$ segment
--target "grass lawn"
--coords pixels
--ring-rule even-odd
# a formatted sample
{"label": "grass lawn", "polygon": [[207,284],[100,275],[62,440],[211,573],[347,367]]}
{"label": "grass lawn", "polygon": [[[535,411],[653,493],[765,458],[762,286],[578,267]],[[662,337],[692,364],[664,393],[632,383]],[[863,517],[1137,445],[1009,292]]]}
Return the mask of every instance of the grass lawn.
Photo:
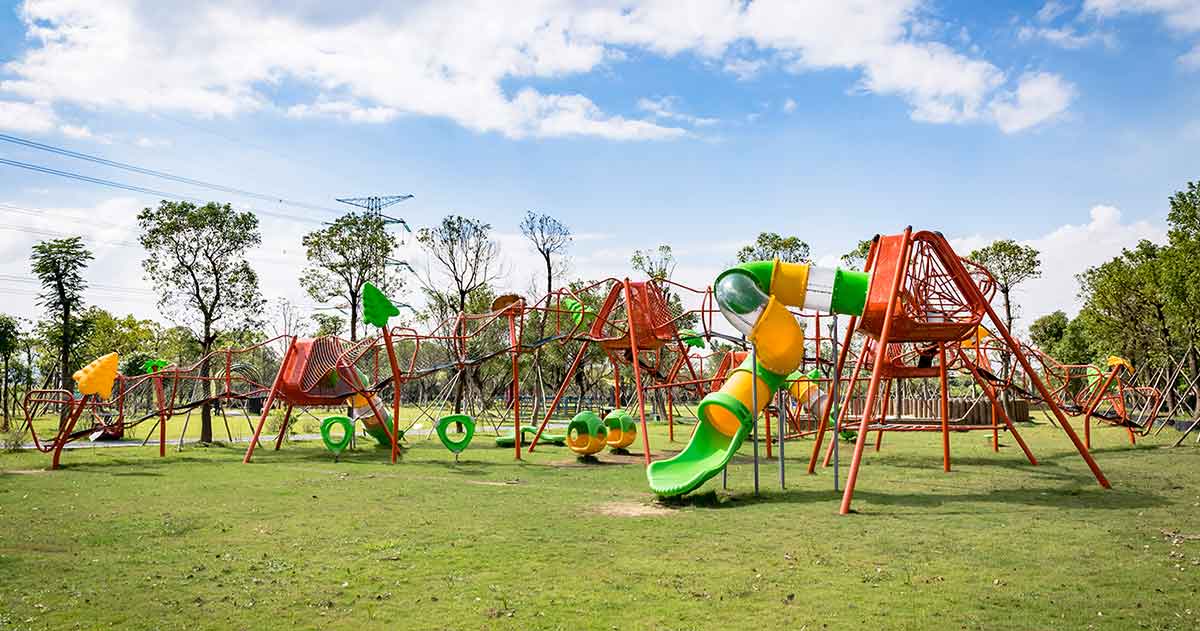
{"label": "grass lawn", "polygon": [[[213,437],[216,441],[247,440],[253,435],[253,426],[259,421],[259,415],[253,414],[247,415],[241,408],[232,406],[227,410],[224,420],[220,413],[214,410],[212,415]],[[321,421],[327,417],[346,415],[345,407],[295,409],[291,429],[293,434],[317,434],[320,430]],[[401,430],[412,424],[414,433],[424,434],[432,430],[433,424],[429,417],[437,418],[443,415],[452,413],[452,407],[435,407],[424,411],[414,406],[402,406],[400,412]],[[189,414],[185,413],[175,414],[168,422],[167,438],[169,443],[177,443],[182,435],[185,440],[198,440],[201,433],[200,411],[198,407]],[[153,431],[150,443],[157,444],[158,434],[154,418],[142,422],[126,431],[125,440],[143,440]],[[59,420],[56,415],[43,414],[34,419],[34,427],[40,439],[51,440],[57,429]],[[273,420],[276,427],[282,422],[283,414],[282,409],[274,408],[264,433],[274,433],[270,428]],[[564,422],[569,421],[571,414],[567,411],[557,411],[553,420]],[[491,424],[481,420],[477,431],[495,434]],[[19,416],[13,419],[14,426],[20,426],[22,420]],[[511,423],[500,430],[511,433]],[[530,419],[524,417],[523,425],[529,424]],[[31,442],[27,433],[23,440]],[[83,426],[85,419],[81,419],[79,425]],[[224,421],[228,420],[228,431]]]}
{"label": "grass lawn", "polygon": [[[779,491],[776,461],[763,463],[761,497],[753,497],[749,445],[729,469],[729,491],[721,491],[719,477],[688,501],[665,507],[652,501],[641,466],[602,453],[602,465],[578,466],[565,448],[546,447],[519,464],[480,435],[458,465],[436,440],[415,440],[396,467],[385,463],[385,451],[369,448],[347,454],[337,463],[316,443],[291,443],[281,451],[259,450],[252,465],[239,464],[245,446],[188,447],[159,460],[153,447],[70,450],[61,471],[45,472],[49,457],[38,453],[0,454],[0,629],[263,629],[267,628],[414,629],[671,629],[762,628],[1197,629],[1200,616],[1200,448],[1159,449],[1176,437],[1172,429],[1131,449],[1121,429],[1093,431],[1095,453],[1115,489],[1101,490],[1060,432],[1041,423],[1022,430],[1042,465],[1028,467],[1015,445],[992,454],[986,432],[953,435],[954,473],[942,473],[938,435],[889,434],[880,453],[868,452],[856,495],[857,516],[839,517],[831,470],[804,475],[810,440],[788,444],[788,490]],[[654,427],[655,449],[678,449],[665,441],[665,427]]]}

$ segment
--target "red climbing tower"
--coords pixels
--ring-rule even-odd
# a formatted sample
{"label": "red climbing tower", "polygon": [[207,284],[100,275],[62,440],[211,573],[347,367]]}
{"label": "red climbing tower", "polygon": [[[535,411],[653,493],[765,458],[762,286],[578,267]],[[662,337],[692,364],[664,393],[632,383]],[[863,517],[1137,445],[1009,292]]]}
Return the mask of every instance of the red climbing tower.
{"label": "red climbing tower", "polygon": [[[914,233],[910,227],[900,234],[875,237],[868,255],[865,270],[873,274],[863,315],[850,319],[838,359],[838,374],[843,375],[852,335],[858,330],[870,338],[858,358],[839,408],[839,417],[844,415],[864,367],[870,366],[870,377],[840,511],[849,513],[866,441],[882,382],[896,376],[895,344],[916,343],[934,347],[940,358],[934,376],[940,376],[944,392],[947,352],[957,356],[970,370],[973,366],[963,355],[959,343],[973,338],[986,317],[999,342],[1010,350],[1038,394],[1051,411],[1103,488],[1111,486],[1075,431],[1070,427],[1060,406],[989,303],[996,284],[986,269],[958,257],[941,233],[926,231]],[[838,384],[833,383],[810,463],[810,473],[815,464]],[[988,393],[993,388],[974,368],[970,374]],[[1005,415],[1005,421],[1012,432],[1011,422]],[[943,401],[943,421],[947,414]]]}
{"label": "red climbing tower", "polygon": [[337,405],[356,395],[363,395],[376,420],[386,433],[393,452],[393,463],[398,446],[395,427],[388,428],[387,418],[375,397],[354,366],[364,353],[373,348],[373,337],[346,348],[339,338],[330,336],[315,338],[292,337],[282,363],[269,391],[259,421],[242,462],[248,463],[251,459],[273,404],[278,397],[286,403],[284,420],[275,442],[275,450],[280,448],[295,406]]}
{"label": "red climbing tower", "polygon": [[[570,386],[576,371],[592,344],[599,345],[609,358],[616,372],[625,363],[631,364],[640,415],[644,457],[646,464],[650,463],[650,449],[647,427],[643,370],[649,368],[657,369],[657,363],[649,361],[661,356],[660,351],[668,345],[675,345],[694,379],[699,380],[699,375],[687,358],[689,353],[680,336],[663,290],[654,281],[632,281],[627,278],[622,280],[610,279],[608,294],[584,334],[575,336],[583,342],[566,373],[529,447],[530,453],[534,450],[553,413]],[[619,401],[620,394],[618,390],[614,393]],[[670,372],[679,372],[676,365]]]}

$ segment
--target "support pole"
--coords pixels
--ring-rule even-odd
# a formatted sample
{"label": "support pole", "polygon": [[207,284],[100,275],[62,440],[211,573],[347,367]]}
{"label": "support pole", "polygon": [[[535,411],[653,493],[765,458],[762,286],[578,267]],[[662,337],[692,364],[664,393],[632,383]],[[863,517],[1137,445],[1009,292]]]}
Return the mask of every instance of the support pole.
{"label": "support pole", "polygon": [[[589,342],[584,342],[575,357],[567,371],[561,384],[554,398],[547,409],[544,417],[528,448],[528,452],[532,453],[537,445],[541,435],[547,426],[553,413],[556,409],[561,399],[564,395],[580,363],[587,351]],[[520,442],[519,436],[516,441]]]}
{"label": "support pole", "polygon": [[166,407],[165,396],[161,375],[158,374],[159,370],[157,366],[153,368],[154,375],[152,378],[154,381],[156,402],[159,414],[159,457],[165,457],[166,448],[167,432],[166,423],[170,413],[164,409]]}
{"label": "support pole", "polygon": [[949,421],[949,402],[948,389],[947,362],[944,342],[938,342],[939,362],[939,376],[941,393],[940,398],[940,407],[942,438],[944,472],[951,472]]}
{"label": "support pole", "polygon": [[626,304],[626,313],[628,325],[628,332],[631,351],[636,392],[639,406],[645,463],[648,467],[651,461],[645,406],[645,395],[642,382],[638,348],[636,339],[637,333],[632,316],[633,302],[631,284],[629,278],[624,278],[624,285]]}
{"label": "support pole", "polygon": [[509,307],[508,317],[509,325],[510,344],[512,348],[511,355],[512,377],[512,390],[514,422],[514,456],[516,460],[521,460],[521,438],[520,415],[521,410],[519,376],[519,359],[520,347],[516,332],[515,305]]}
{"label": "support pole", "polygon": [[786,413],[783,389],[779,389],[776,399],[777,401],[776,406],[779,413],[777,425],[778,443],[778,453],[779,475],[780,489],[785,490],[785,460],[784,456],[785,428],[786,424],[785,421]]}
{"label": "support pole", "polygon": [[393,426],[391,434],[391,463],[396,464],[398,456],[400,396],[402,383],[398,360],[395,355],[390,328],[386,323],[383,329],[383,338],[392,374],[393,392],[393,413],[392,418]]}
{"label": "support pole", "polygon": [[[59,469],[61,454],[77,422],[86,406],[88,398],[93,395],[84,395],[75,403],[65,425],[61,428],[56,437],[54,450],[52,460],[51,469]],[[30,427],[32,427],[32,416],[30,422]]]}
{"label": "support pole", "polygon": [[[840,448],[837,443],[838,438],[836,434],[830,438],[834,442],[833,465],[834,470],[833,487],[835,492],[839,490],[839,478],[840,474],[839,461]],[[840,361],[834,364],[832,392],[828,406],[837,398],[837,389],[839,385],[841,367],[842,362]],[[837,341],[838,337],[837,333],[838,317],[834,315],[831,334],[832,353],[836,356],[838,355]],[[848,337],[853,330],[853,326],[849,326],[847,333]],[[830,414],[827,406],[825,414],[825,419]],[[856,321],[852,316],[851,323]],[[838,414],[840,418],[840,404]],[[813,458],[815,462],[815,449]]]}
{"label": "support pole", "polygon": [[[836,441],[842,430],[846,415],[850,411],[854,390],[860,378],[861,371],[865,364],[867,353],[867,345],[865,343],[860,352],[845,395],[842,405],[838,407],[838,412],[834,426],[835,437],[827,449],[822,465],[826,467],[830,466],[831,459],[837,448]],[[846,347],[850,346],[847,341]]]}
{"label": "support pole", "polygon": [[756,347],[751,346],[752,380],[751,392],[752,414],[753,465],[754,496],[758,496],[760,483],[759,476],[759,456],[758,433],[758,365],[756,359]]}
{"label": "support pole", "polygon": [[1085,461],[1099,484],[1104,488],[1111,488],[1111,484],[1107,479],[1084,444],[1067,421],[1065,416],[1059,406],[1054,401],[1051,393],[1034,370],[1024,353],[1018,352],[1020,348],[989,303],[973,283],[969,287],[977,301],[983,304],[987,314],[995,326],[996,330],[1002,336],[1033,383],[1042,399],[1048,404],[1072,443]]}
{"label": "support pole", "polygon": [[858,434],[839,512],[844,515],[849,514],[857,477],[861,464],[870,414],[876,400],[886,358],[886,348],[892,328],[899,289],[907,272],[911,241],[912,227],[906,227],[903,236],[903,243],[897,263],[897,269],[888,293],[889,299],[876,349],[873,368]]}
{"label": "support pole", "polygon": [[263,410],[243,460],[244,464],[249,463],[253,455],[254,449],[258,443],[268,415],[281,387],[286,367],[295,350],[294,342],[296,338],[292,337],[289,341],[288,347],[264,404]]}
{"label": "support pole", "polygon": [[284,437],[287,435],[293,409],[293,405],[289,403],[286,408],[284,418],[280,429],[276,437],[274,449],[276,451],[280,450]]}

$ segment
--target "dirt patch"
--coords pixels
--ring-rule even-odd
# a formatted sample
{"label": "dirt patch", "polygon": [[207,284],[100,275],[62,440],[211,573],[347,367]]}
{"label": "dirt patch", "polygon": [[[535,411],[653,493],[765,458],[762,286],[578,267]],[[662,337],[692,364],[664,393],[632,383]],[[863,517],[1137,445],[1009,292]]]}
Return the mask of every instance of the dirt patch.
{"label": "dirt patch", "polygon": [[617,517],[645,517],[671,515],[677,510],[655,503],[623,502],[611,502],[595,507],[596,512],[603,515]]}
{"label": "dirt patch", "polygon": [[15,475],[32,475],[49,473],[50,469],[24,469],[20,470],[8,470],[0,471],[0,473]]}
{"label": "dirt patch", "polygon": [[466,480],[467,483],[472,484],[488,486],[497,486],[501,487],[512,486],[522,484],[521,480],[510,480],[502,482],[475,480]]}

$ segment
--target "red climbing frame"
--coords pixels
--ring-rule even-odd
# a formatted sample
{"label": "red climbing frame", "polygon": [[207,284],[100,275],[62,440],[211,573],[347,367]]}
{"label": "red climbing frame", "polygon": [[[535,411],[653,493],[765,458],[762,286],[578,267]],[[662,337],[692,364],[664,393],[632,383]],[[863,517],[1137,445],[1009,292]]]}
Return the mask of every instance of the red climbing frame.
{"label": "red climbing frame", "polygon": [[[242,462],[249,463],[258,444],[268,416],[277,398],[286,404],[284,420],[275,441],[275,450],[280,450],[295,406],[337,405],[357,394],[366,394],[371,391],[362,381],[354,364],[376,345],[376,338],[368,338],[345,348],[341,339],[331,336],[312,338],[300,338],[292,335],[279,370],[268,392],[262,413]],[[375,396],[365,396],[367,403],[389,439],[393,464],[397,457],[398,445],[395,416],[392,427],[388,427]],[[389,360],[395,376],[395,364],[393,352],[389,343]],[[328,375],[336,375],[337,379],[328,379]]]}
{"label": "red climbing frame", "polygon": [[[529,448],[529,452],[534,451],[555,410],[570,386],[575,373],[591,345],[596,343],[604,350],[617,371],[622,363],[631,363],[640,418],[644,461],[648,465],[651,459],[645,404],[646,389],[643,378],[644,354],[652,353],[655,358],[662,356],[660,352],[666,345],[674,345],[679,352],[683,365],[689,369],[693,380],[700,381],[700,375],[694,366],[686,345],[682,342],[676,323],[680,316],[672,316],[665,293],[655,281],[634,281],[627,278],[602,281],[584,289],[591,289],[608,282],[609,292],[585,334],[577,336],[583,343],[571,363],[551,403],[547,408]],[[710,296],[710,292],[705,291],[700,314],[703,321],[704,307]],[[674,368],[670,372],[678,376],[678,370]],[[622,309],[624,318],[616,317]],[[614,394],[620,400],[620,394],[618,389]],[[707,331],[708,322],[702,322]]]}
{"label": "red climbing frame", "polygon": [[[850,320],[838,360],[838,374],[843,375],[852,335],[858,330],[873,340],[873,353],[860,353],[840,407],[840,417],[848,406],[859,376],[871,355],[871,368],[866,397],[840,508],[842,514],[849,513],[860,469],[869,426],[890,361],[888,354],[889,344],[907,342],[936,343],[940,357],[944,358],[949,344],[972,338],[985,316],[991,323],[991,328],[1013,353],[1029,380],[1050,409],[1101,486],[1109,488],[1109,483],[1084,444],[1068,423],[1063,412],[1008,330],[989,304],[994,282],[986,271],[959,258],[940,233],[925,231],[914,233],[910,226],[902,234],[875,237],[869,251],[866,265],[872,279],[863,316]],[[814,471],[834,396],[840,384],[832,384],[809,465],[809,473]],[[960,358],[992,399],[991,387],[965,358]],[[1011,432],[1011,422],[1004,416]]]}

